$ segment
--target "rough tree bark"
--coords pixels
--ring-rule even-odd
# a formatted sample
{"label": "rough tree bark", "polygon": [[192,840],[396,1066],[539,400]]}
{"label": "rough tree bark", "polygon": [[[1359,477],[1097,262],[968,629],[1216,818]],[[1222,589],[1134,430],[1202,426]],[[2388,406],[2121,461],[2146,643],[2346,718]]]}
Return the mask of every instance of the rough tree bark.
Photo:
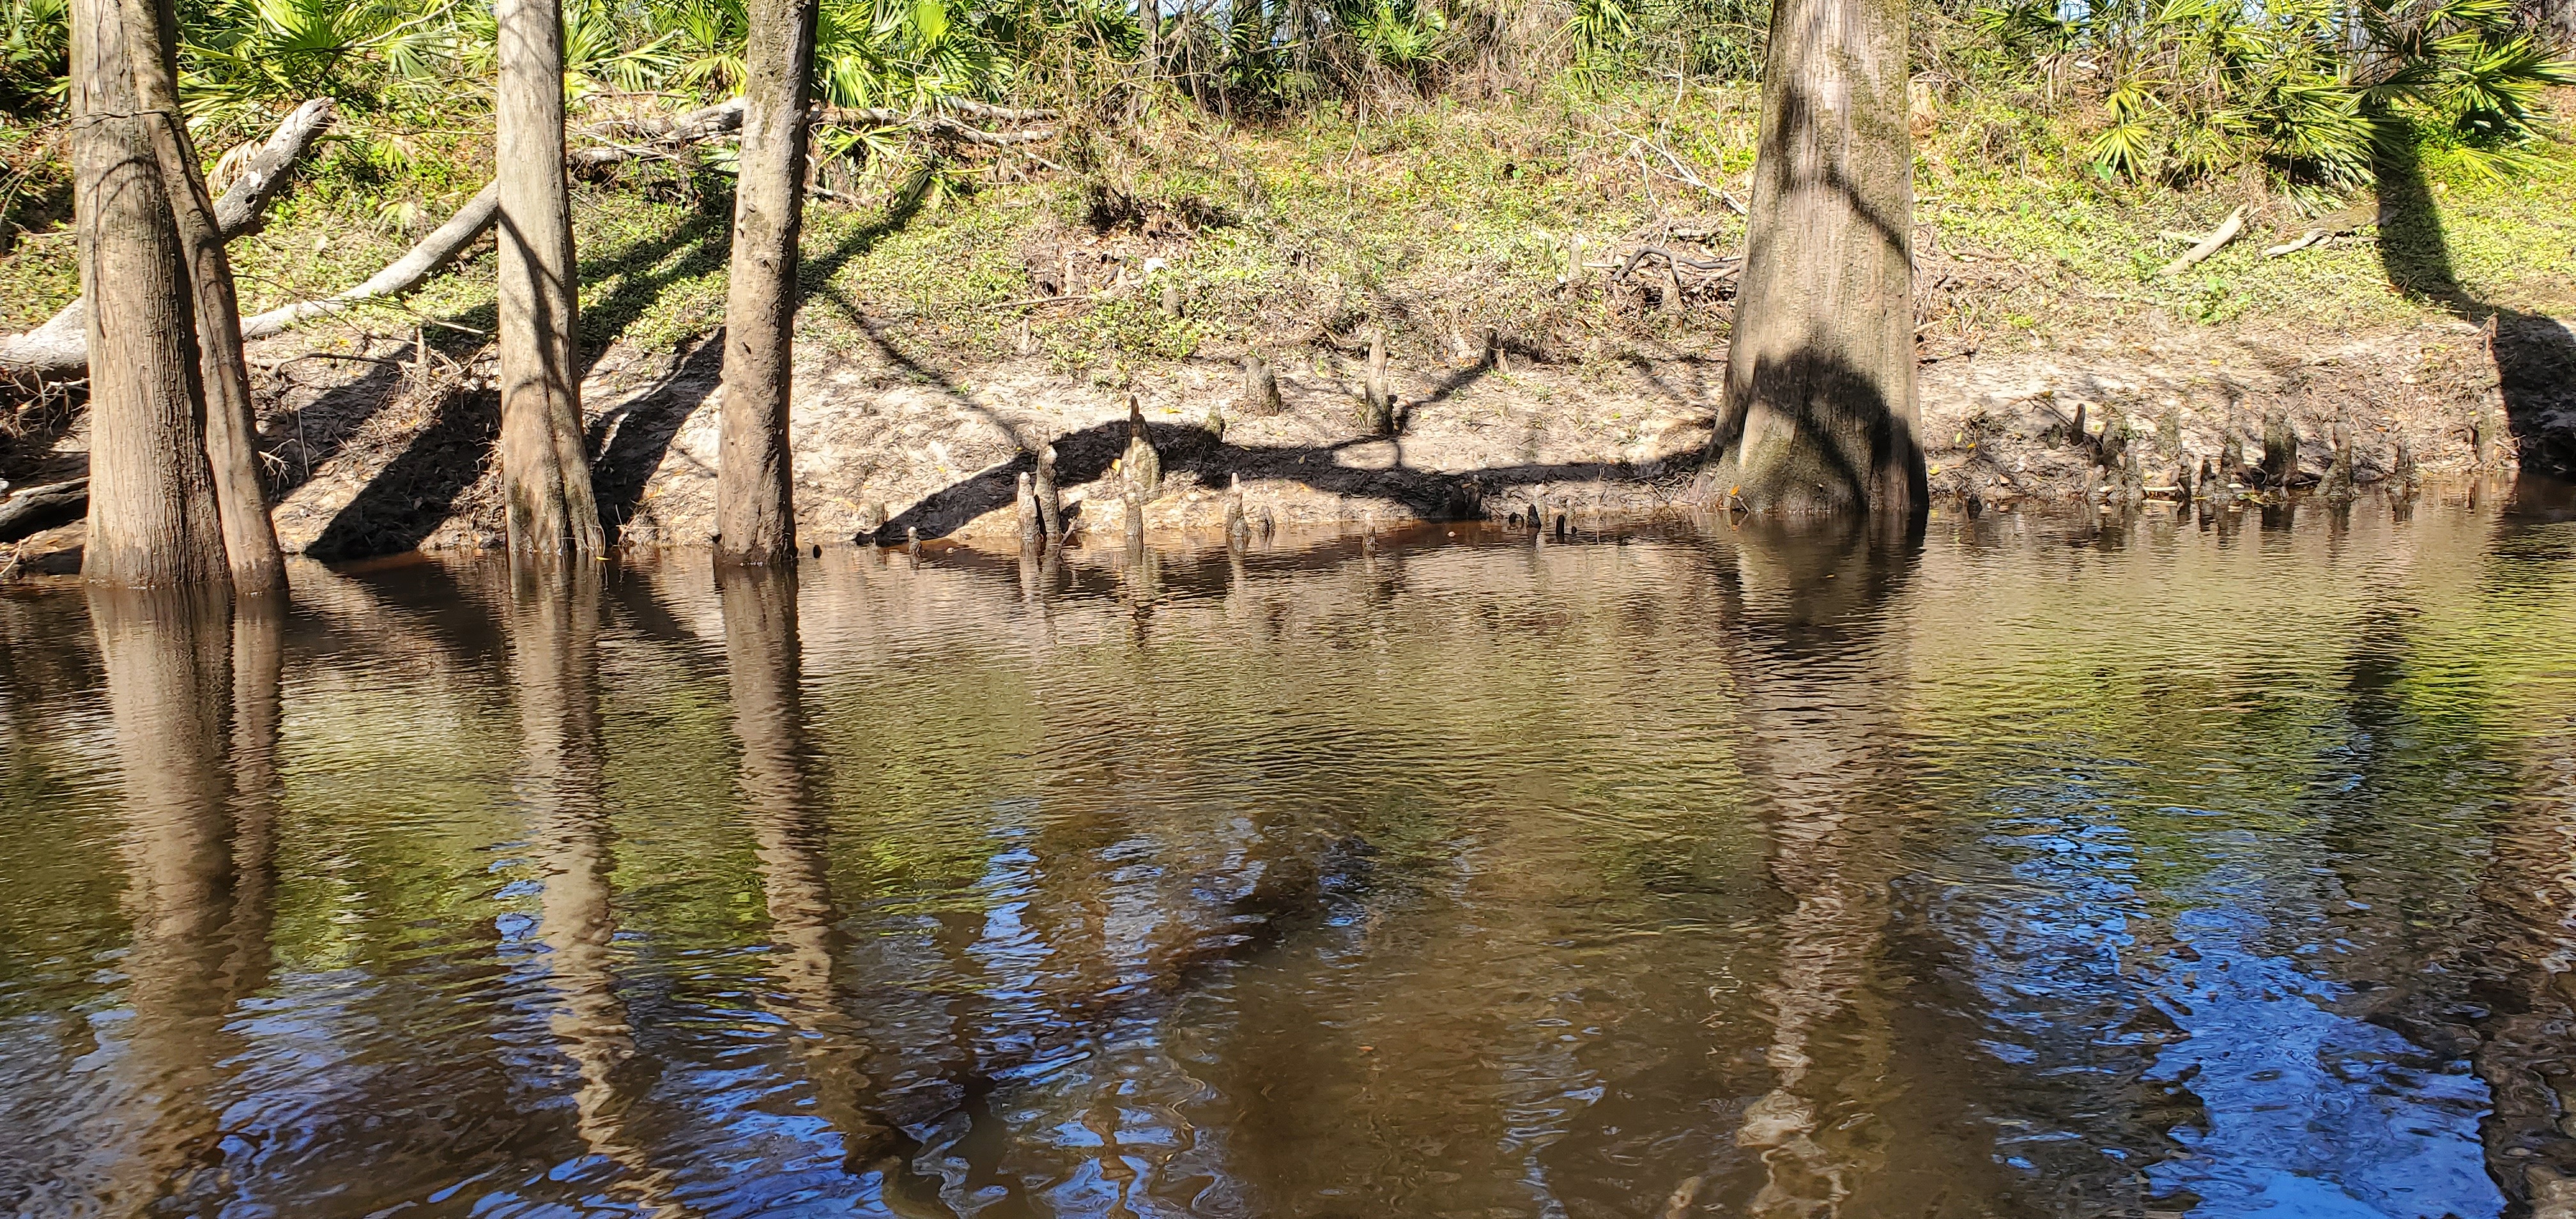
{"label": "rough tree bark", "polygon": [[817,12],[816,0],[751,0],[746,58],[745,102],[727,299],[717,517],[718,561],[765,564],[790,560],[795,542],[790,436],[793,330],[798,294],[798,254],[806,169],[806,121]]}
{"label": "rough tree bark", "polygon": [[[193,305],[205,422],[205,441],[231,581],[238,592],[269,593],[284,589],[283,561],[258,468],[256,412],[250,389],[235,287],[225,248],[226,236],[197,165],[197,154],[182,121],[152,121],[155,150],[173,212]],[[171,72],[154,75],[146,103],[159,113],[179,114],[174,60]],[[176,28],[164,11],[161,29]]]}
{"label": "rough tree bark", "polygon": [[1761,512],[1922,511],[1926,495],[1915,382],[1910,245],[1912,189],[1906,90],[1907,9],[1901,0],[1783,0],[1773,8],[1756,175],[1723,414],[1712,453],[1716,487]]}
{"label": "rough tree bark", "polygon": [[496,7],[498,72],[496,119],[499,271],[500,454],[511,551],[547,558],[588,558],[604,549],[580,417],[579,380],[574,359],[575,269],[564,160],[563,35],[560,0],[498,0]]}
{"label": "rough tree bark", "polygon": [[175,70],[167,35],[172,25],[150,0],[78,0],[71,16],[72,158],[82,281],[87,300],[87,348],[100,355],[91,384],[91,489],[83,574],[93,582],[137,586],[186,584],[221,580],[227,571],[225,539],[205,443],[207,415],[189,259],[157,150],[183,122],[173,103]]}

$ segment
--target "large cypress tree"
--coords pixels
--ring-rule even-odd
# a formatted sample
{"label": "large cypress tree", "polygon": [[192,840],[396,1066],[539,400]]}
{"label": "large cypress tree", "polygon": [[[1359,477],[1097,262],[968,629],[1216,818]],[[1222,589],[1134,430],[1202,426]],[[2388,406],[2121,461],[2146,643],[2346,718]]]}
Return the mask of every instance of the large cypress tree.
{"label": "large cypress tree", "polygon": [[1789,513],[1861,510],[1907,513],[1923,510],[1926,493],[1915,386],[1911,258],[1911,156],[1906,104],[1907,9],[1904,0],[1779,0],[1773,8],[1747,250],[1720,423],[1712,452],[1716,489],[1755,511]]}

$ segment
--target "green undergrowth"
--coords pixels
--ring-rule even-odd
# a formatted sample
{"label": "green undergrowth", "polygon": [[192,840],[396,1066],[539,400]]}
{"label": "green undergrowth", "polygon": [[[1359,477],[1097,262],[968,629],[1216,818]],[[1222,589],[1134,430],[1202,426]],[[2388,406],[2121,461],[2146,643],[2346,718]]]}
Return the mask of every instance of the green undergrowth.
{"label": "green undergrowth", "polygon": [[[803,342],[853,353],[889,344],[907,360],[965,364],[1033,350],[1069,374],[1113,383],[1162,362],[1266,348],[1279,360],[1347,361],[1379,327],[1412,367],[1462,361],[1490,330],[1543,359],[1600,365],[1714,350],[1726,335],[1727,308],[1704,296],[1673,314],[1596,265],[1652,243],[1700,257],[1741,252],[1744,223],[1720,196],[1747,197],[1758,109],[1750,87],[1660,85],[1601,95],[1565,93],[1477,106],[1439,100],[1388,118],[1313,117],[1262,127],[1167,115],[1139,133],[1079,129],[1042,151],[1050,162],[879,163],[809,210]],[[1928,343],[2047,344],[2145,321],[2328,329],[2394,323],[2472,304],[2576,315],[2576,149],[2563,122],[2510,181],[2434,149],[2420,159],[2434,220],[2386,242],[2370,226],[2285,257],[2261,254],[2350,200],[2289,201],[2250,181],[2185,190],[2105,179],[2083,152],[2098,118],[2040,111],[2029,96],[1959,95],[1918,102],[1917,232]],[[390,134],[357,124],[325,148],[261,232],[232,247],[247,310],[343,289],[390,260],[485,180],[490,156],[468,118],[440,128]],[[656,164],[618,180],[583,183],[576,204],[585,344],[671,349],[721,325],[730,199],[718,166]],[[39,322],[77,291],[66,207],[21,207],[9,214],[24,228],[0,255],[0,328]],[[330,324],[339,335],[402,334],[430,322],[453,350],[491,324],[489,244],[410,299]],[[2159,232],[2204,233],[2244,204],[2247,235],[2189,273],[2167,279],[2156,270],[2189,244]],[[1032,303],[1068,249],[1086,261],[1086,289],[1123,266],[1125,283],[1080,303]],[[2458,289],[2443,301],[2392,286],[2439,281],[2397,264],[2430,258]],[[1166,279],[1179,286],[1180,318],[1161,309]],[[0,131],[21,156],[42,133]],[[1559,281],[1579,248],[1578,284]],[[61,184],[30,173],[38,194]]]}

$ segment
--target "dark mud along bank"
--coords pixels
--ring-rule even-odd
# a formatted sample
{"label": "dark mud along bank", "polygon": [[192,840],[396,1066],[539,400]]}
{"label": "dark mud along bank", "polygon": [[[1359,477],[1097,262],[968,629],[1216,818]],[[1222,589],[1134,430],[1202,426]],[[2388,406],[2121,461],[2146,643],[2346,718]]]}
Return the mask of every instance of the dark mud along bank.
{"label": "dark mud along bank", "polygon": [[[1161,477],[1141,504],[1145,532],[1222,531],[1235,497],[1254,526],[1360,527],[1409,521],[1630,515],[1712,504],[1724,491],[1696,481],[1724,379],[1723,348],[1626,361],[1549,363],[1502,347],[1390,360],[1385,379],[1396,431],[1376,436],[1366,422],[1367,347],[1326,338],[1251,367],[1245,353],[1222,348],[1106,386],[1028,358],[949,368],[886,339],[861,352],[812,351],[799,360],[794,424],[800,540],[809,545],[898,542],[909,536],[1008,546],[1016,542],[1015,484],[1049,445],[1071,530],[1095,536],[1123,534],[1131,399],[1157,453]],[[2321,495],[2525,468],[2576,469],[2576,335],[2554,318],[2502,317],[2484,328],[2449,319],[2343,334],[2178,327],[2039,350],[1925,352],[1920,378],[1927,475],[1937,503],[1986,506],[2218,494]],[[322,560],[497,544],[500,530],[489,361],[420,352],[406,339],[290,334],[262,344],[265,459],[285,545]],[[667,354],[612,346],[595,361],[584,390],[603,512],[626,546],[703,545],[712,528],[720,347],[708,339]],[[67,405],[0,458],[21,496],[86,470],[86,420]],[[29,500],[5,540],[20,575],[76,571],[81,527],[74,498],[47,516]]]}

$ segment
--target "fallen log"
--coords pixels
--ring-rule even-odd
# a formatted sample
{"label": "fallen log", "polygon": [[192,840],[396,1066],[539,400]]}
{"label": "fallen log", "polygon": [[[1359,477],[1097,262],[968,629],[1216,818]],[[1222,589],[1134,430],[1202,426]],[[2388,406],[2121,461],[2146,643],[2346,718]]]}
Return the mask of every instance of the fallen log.
{"label": "fallen log", "polygon": [[[402,295],[454,260],[490,229],[497,217],[497,190],[489,183],[446,221],[404,254],[358,286],[329,297],[292,303],[242,320],[244,340],[271,337],[307,320],[339,313],[363,303]],[[333,115],[330,99],[315,99],[298,108],[242,170],[242,175],[217,203],[217,219],[227,240],[255,230],[290,168]],[[744,100],[736,98],[665,119],[595,128],[590,134],[604,142],[567,153],[570,166],[592,169],[658,155],[741,130]],[[0,340],[0,371],[56,378],[80,375],[87,367],[85,308],[77,301],[35,330]],[[1003,146],[1052,138],[1053,130],[988,133],[945,115],[816,106],[811,115],[816,121],[905,127],[976,144]],[[952,100],[944,105],[960,114],[997,121],[1027,121],[1053,117],[1053,111],[1020,110]]]}
{"label": "fallen log", "polygon": [[[289,169],[304,156],[314,140],[337,115],[330,98],[314,98],[295,108],[258,150],[241,163],[238,176],[215,202],[216,223],[226,242],[259,229],[265,211],[284,184]],[[59,378],[78,374],[86,370],[86,302],[78,299],[38,327],[23,334],[0,338],[0,371]]]}
{"label": "fallen log", "polygon": [[88,478],[82,478],[25,488],[0,499],[0,543],[13,543],[41,531],[81,519],[86,512],[88,500]]}
{"label": "fallen log", "polygon": [[2265,257],[2278,257],[2311,247],[2329,238],[2352,232],[2363,226],[2378,223],[2380,204],[2376,198],[2366,198],[2319,218],[2298,237],[2262,250]]}
{"label": "fallen log", "polygon": [[[738,97],[664,120],[619,124],[609,128],[596,128],[589,132],[603,143],[569,152],[567,161],[576,168],[594,168],[643,157],[740,131],[744,115],[744,100]],[[631,142],[621,143],[607,139],[610,130],[628,133]]]}
{"label": "fallen log", "polygon": [[454,259],[493,226],[498,212],[497,182],[486,186],[445,222],[399,258],[356,287],[327,298],[294,303],[244,319],[241,332],[245,341],[273,336],[304,321],[341,312],[366,301],[402,295]]}
{"label": "fallen log", "polygon": [[[979,145],[999,147],[1038,142],[1054,138],[1055,130],[1043,128],[1012,132],[995,132],[978,129],[943,114],[919,114],[883,108],[818,107],[813,112],[814,121],[847,127],[903,128]],[[1024,114],[1045,113],[1033,111],[1014,111],[1005,113]]]}

